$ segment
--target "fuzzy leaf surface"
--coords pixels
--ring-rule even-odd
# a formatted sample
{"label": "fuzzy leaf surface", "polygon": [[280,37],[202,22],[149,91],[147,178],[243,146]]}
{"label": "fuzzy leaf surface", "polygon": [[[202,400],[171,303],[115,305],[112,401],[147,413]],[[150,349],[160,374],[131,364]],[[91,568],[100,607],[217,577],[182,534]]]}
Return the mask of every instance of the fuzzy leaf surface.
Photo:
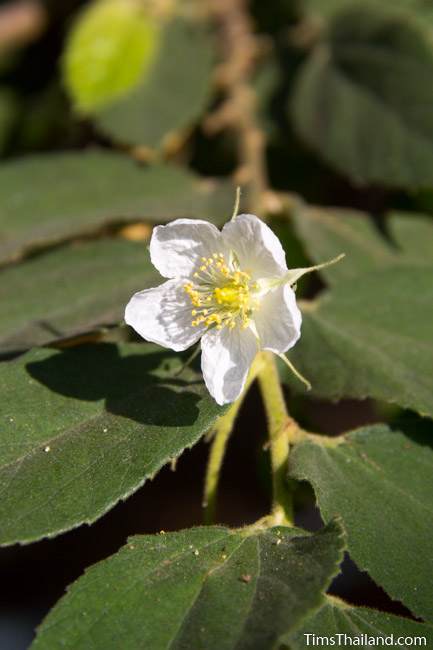
{"label": "fuzzy leaf surface", "polygon": [[375,425],[357,430],[326,443],[318,437],[313,441],[302,442],[294,447],[289,463],[290,474],[293,478],[309,481],[313,487],[321,514],[326,522],[340,515],[348,536],[348,551],[360,569],[366,571],[394,599],[402,601],[413,613],[427,621],[433,621],[433,583],[429,578],[433,573],[433,555],[431,549],[433,510],[433,444],[431,434],[420,427],[417,433],[411,435],[402,430],[392,430],[385,425]]}
{"label": "fuzzy leaf surface", "polygon": [[224,410],[217,406],[206,390],[197,371],[186,369],[176,376],[185,360],[154,345],[126,343],[117,346],[113,344],[86,345],[61,351],[44,349],[32,351],[18,359],[0,364],[1,420],[0,441],[0,544],[32,541],[57,534],[82,524],[92,522],[135,491],[164,465],[197,442]]}
{"label": "fuzzy leaf surface", "polygon": [[197,528],[163,535],[133,537],[117,554],[93,567],[70,588],[41,625],[33,650],[80,648],[87,649],[91,637],[93,649],[117,650],[120,641],[124,650],[134,650],[139,647],[155,650],[202,648],[209,650],[267,650],[275,646],[282,635],[288,632],[310,612],[320,606],[323,592],[338,569],[343,547],[342,529],[335,521],[312,536],[296,529],[276,528],[249,534],[220,527]]}
{"label": "fuzzy leaf surface", "polygon": [[132,242],[119,239],[108,239],[81,243],[59,248],[0,271],[0,300],[5,310],[0,323],[0,351],[21,350],[50,343],[57,340],[89,331],[100,326],[115,324],[123,320],[124,308],[131,295],[135,292],[161,283],[161,278],[150,262],[146,242]]}
{"label": "fuzzy leaf surface", "polygon": [[[433,642],[433,627],[405,618],[363,607],[350,606],[337,599],[330,598],[323,607],[306,620],[298,631],[289,640],[291,650],[304,650],[306,646],[307,634],[313,634],[320,636],[339,638],[335,635],[346,635],[353,638],[380,637],[389,637],[393,635],[395,639],[399,637],[426,637],[426,648]],[[372,648],[371,644],[365,643],[359,643],[357,648]],[[402,644],[398,646],[407,650],[411,645]]]}
{"label": "fuzzy leaf surface", "polygon": [[233,189],[228,186],[216,187],[203,185],[194,175],[183,170],[165,165],[141,167],[125,156],[101,151],[89,151],[29,156],[24,159],[5,163],[0,170],[0,262],[17,258],[29,248],[47,245],[94,231],[109,223],[136,220],[143,220],[153,223],[165,222],[179,217],[202,218],[221,223],[230,218],[233,201]]}
{"label": "fuzzy leaf surface", "polygon": [[295,127],[300,135],[322,158],[359,185],[380,184],[390,187],[415,188],[430,187],[433,183],[433,88],[430,80],[433,74],[433,49],[431,34],[414,21],[408,20],[404,13],[390,13],[383,5],[352,4],[332,18],[322,43],[313,52],[300,71],[291,108]]}
{"label": "fuzzy leaf surface", "polygon": [[[325,291],[316,301],[303,303],[302,337],[290,354],[290,358],[311,383],[314,395],[335,400],[345,397],[362,398],[370,397],[413,409],[424,415],[433,416],[433,343],[431,333],[431,323],[433,316],[433,290],[432,279],[433,266],[421,266],[417,268],[409,266],[399,267],[368,273],[340,282],[330,291]],[[285,373],[286,378],[295,389],[300,389],[299,384]]]}
{"label": "fuzzy leaf surface", "polygon": [[342,262],[319,271],[329,284],[333,284],[348,279],[356,279],[361,273],[389,268],[394,265],[431,266],[433,246],[433,220],[427,216],[405,213],[392,213],[380,222],[383,232],[366,213],[351,210],[334,208],[321,208],[302,206],[293,213],[295,229],[298,235],[304,243],[308,253],[316,264],[335,257],[342,252],[347,256]]}

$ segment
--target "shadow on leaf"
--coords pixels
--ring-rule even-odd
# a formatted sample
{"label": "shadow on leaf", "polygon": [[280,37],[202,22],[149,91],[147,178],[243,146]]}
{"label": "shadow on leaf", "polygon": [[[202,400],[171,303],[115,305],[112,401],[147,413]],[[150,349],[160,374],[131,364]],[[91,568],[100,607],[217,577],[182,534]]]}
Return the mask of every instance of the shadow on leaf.
{"label": "shadow on leaf", "polygon": [[[55,392],[81,401],[105,401],[105,408],[108,413],[134,420],[142,424],[158,426],[182,426],[194,424],[198,416],[197,404],[202,398],[202,384],[194,374],[190,381],[172,376],[179,365],[179,356],[169,352],[148,352],[121,357],[118,347],[114,344],[103,343],[94,345],[86,345],[61,351],[47,359],[27,364],[27,372],[36,380]],[[144,345],[137,345],[137,350],[144,349]],[[185,371],[191,376],[191,371]]]}

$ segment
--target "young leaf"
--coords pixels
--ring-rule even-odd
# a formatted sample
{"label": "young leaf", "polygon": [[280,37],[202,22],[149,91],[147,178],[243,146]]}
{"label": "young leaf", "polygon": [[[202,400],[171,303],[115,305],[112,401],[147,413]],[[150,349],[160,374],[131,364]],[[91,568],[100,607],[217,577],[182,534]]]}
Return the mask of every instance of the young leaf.
{"label": "young leaf", "polygon": [[292,111],[295,127],[308,144],[326,160],[359,184],[378,183],[393,187],[418,188],[433,185],[433,87],[430,82],[433,74],[433,51],[431,35],[403,14],[388,12],[382,5],[354,4],[335,16],[329,25],[326,40],[315,49],[300,71],[294,94]]}
{"label": "young leaf", "polygon": [[0,351],[20,350],[49,343],[59,339],[80,334],[98,326],[115,324],[123,320],[124,308],[132,293],[148,286],[160,283],[161,279],[150,262],[145,242],[138,243],[129,241],[109,239],[82,243],[58,249],[7,268],[1,274],[0,298],[5,311],[0,322]]}
{"label": "young leaf", "polygon": [[32,650],[80,648],[87,649],[91,638],[94,650],[118,650],[120,640],[123,648],[143,648],[179,650],[183,648],[205,648],[209,650],[267,650],[277,644],[279,638],[291,630],[310,612],[320,606],[323,591],[337,571],[342,555],[343,542],[341,527],[335,522],[311,536],[297,529],[279,528],[254,532],[234,531],[221,527],[197,528],[175,533],[133,537],[117,554],[93,567],[70,588],[41,625]]}
{"label": "young leaf", "polygon": [[146,77],[128,95],[97,113],[95,117],[97,125],[106,133],[114,139],[121,142],[153,148],[158,148],[165,144],[179,132],[190,128],[201,115],[208,103],[211,88],[214,52],[212,39],[208,29],[198,23],[193,23],[181,18],[175,18],[166,24],[161,34],[161,43],[154,64]]}
{"label": "young leaf", "polygon": [[0,364],[0,390],[2,397],[0,408],[0,493],[0,544],[27,542],[54,535],[82,524],[93,522],[122,499],[127,498],[164,465],[198,441],[224,409],[219,408],[206,391],[198,373],[188,369],[174,377],[184,362],[179,356],[152,345],[138,344],[100,344],[82,346],[61,351],[35,350],[14,361]]}
{"label": "young leaf", "polygon": [[101,151],[39,155],[4,164],[0,170],[0,263],[16,258],[29,248],[54,243],[70,237],[89,233],[108,223],[134,219],[142,219],[154,223],[171,220],[178,217],[202,218],[223,223],[231,214],[233,199],[233,189],[231,185],[217,187],[204,185],[193,175],[177,168],[161,165],[142,168],[125,156]]}
{"label": "young leaf", "polygon": [[433,222],[428,217],[421,215],[398,213],[390,214],[382,223],[385,232],[381,232],[379,228],[367,214],[345,209],[300,207],[293,214],[295,228],[298,235],[303,241],[310,256],[317,263],[330,259],[342,252],[346,253],[346,259],[343,263],[329,266],[320,271],[327,281],[332,284],[348,279],[355,280],[362,273],[387,268],[396,264],[431,265],[433,245]]}
{"label": "young leaf", "polygon": [[157,20],[134,0],[99,0],[85,7],[74,26],[67,42],[63,63],[63,71],[65,84],[78,110],[85,113],[102,107],[129,92],[141,79],[145,79],[152,64],[159,44],[159,32]]}
{"label": "young leaf", "polygon": [[[325,637],[331,637],[335,639],[335,645],[340,645],[337,641],[341,638],[341,645],[349,645],[350,641],[344,643],[345,639],[344,634],[351,638],[394,637],[395,641],[399,637],[425,637],[426,643],[420,643],[416,645],[429,647],[433,641],[433,627],[405,618],[363,607],[355,607],[347,604],[335,598],[327,598],[327,601],[321,609],[316,612],[304,622],[299,630],[289,637],[288,641],[292,650],[305,650],[308,638],[309,644],[313,645],[313,635]],[[372,648],[372,643],[358,643],[357,648]],[[405,646],[403,638],[403,645],[399,646],[407,650],[410,646],[409,640]]]}
{"label": "young leaf", "polygon": [[433,582],[427,577],[433,575],[433,556],[431,550],[433,503],[433,448],[431,436],[425,432],[410,436],[401,431],[393,431],[383,424],[360,429],[336,439],[330,444],[322,443],[320,439],[297,444],[290,456],[290,476],[300,480],[307,480],[312,484],[322,516],[326,522],[336,515],[341,516],[348,535],[348,550],[353,560],[395,599],[402,601],[416,615],[427,621],[433,621]]}
{"label": "young leaf", "polygon": [[[303,375],[310,380],[315,395],[332,399],[347,397],[361,398],[371,397],[414,409],[422,414],[433,416],[433,343],[431,333],[431,323],[433,316],[433,304],[432,267],[424,266],[417,268],[405,266],[360,275],[356,278],[341,282],[330,291],[323,294],[317,301],[303,304],[302,337],[289,357]],[[297,386],[287,375],[287,379],[296,390]]]}

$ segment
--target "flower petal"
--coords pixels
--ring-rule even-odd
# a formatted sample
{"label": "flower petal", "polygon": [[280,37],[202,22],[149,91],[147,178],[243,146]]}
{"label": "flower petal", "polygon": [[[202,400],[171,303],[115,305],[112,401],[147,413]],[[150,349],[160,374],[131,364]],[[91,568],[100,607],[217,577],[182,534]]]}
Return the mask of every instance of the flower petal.
{"label": "flower petal", "polygon": [[254,321],[260,340],[260,347],[278,354],[282,353],[294,346],[300,337],[301,331],[302,315],[296,303],[296,297],[294,292],[287,284],[276,288],[268,292],[261,300],[260,308],[254,314]]}
{"label": "flower petal", "polygon": [[162,276],[169,278],[184,277],[191,275],[198,265],[202,256],[208,257],[214,253],[225,252],[222,248],[222,239],[220,231],[212,224],[202,220],[184,219],[178,219],[167,225],[156,227],[153,232],[150,244],[150,254],[152,262]]}
{"label": "flower petal", "polygon": [[182,281],[170,280],[159,286],[136,293],[131,299],[126,307],[125,314],[125,322],[131,326],[145,339],[176,351],[183,351],[195,343],[203,333],[204,327],[192,327],[191,302],[184,290]]}
{"label": "flower petal", "polygon": [[227,247],[235,251],[239,259],[240,266],[243,271],[251,271],[255,279],[268,277],[283,276],[287,271],[285,253],[279,240],[269,227],[253,214],[241,214],[230,221],[223,227],[222,235]]}
{"label": "flower petal", "polygon": [[202,350],[202,358],[201,363],[203,375],[207,388],[218,404],[222,405],[233,402],[238,398],[245,384],[249,369],[258,351],[257,339],[249,329],[242,330],[238,328],[232,330],[225,328],[221,330],[213,329],[204,334],[201,342]]}

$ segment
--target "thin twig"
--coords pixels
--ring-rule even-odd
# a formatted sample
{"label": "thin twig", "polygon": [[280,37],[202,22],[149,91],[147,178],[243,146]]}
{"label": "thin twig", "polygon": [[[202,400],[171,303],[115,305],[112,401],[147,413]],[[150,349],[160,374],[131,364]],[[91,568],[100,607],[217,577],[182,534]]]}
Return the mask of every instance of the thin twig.
{"label": "thin twig", "polygon": [[208,117],[204,125],[209,134],[227,127],[232,127],[238,140],[239,166],[235,175],[236,182],[245,187],[249,209],[260,214],[263,210],[263,201],[267,185],[267,175],[264,155],[265,137],[257,122],[255,114],[257,101],[255,93],[250,84],[251,77],[257,57],[259,48],[257,39],[254,35],[250,17],[247,10],[247,0],[208,0],[209,11],[220,29],[223,62],[219,70],[218,80],[226,95],[226,99],[217,111]]}
{"label": "thin twig", "polygon": [[9,2],[0,8],[0,52],[23,46],[37,39],[46,27],[48,18],[46,8],[37,0],[23,0],[16,2]]}

